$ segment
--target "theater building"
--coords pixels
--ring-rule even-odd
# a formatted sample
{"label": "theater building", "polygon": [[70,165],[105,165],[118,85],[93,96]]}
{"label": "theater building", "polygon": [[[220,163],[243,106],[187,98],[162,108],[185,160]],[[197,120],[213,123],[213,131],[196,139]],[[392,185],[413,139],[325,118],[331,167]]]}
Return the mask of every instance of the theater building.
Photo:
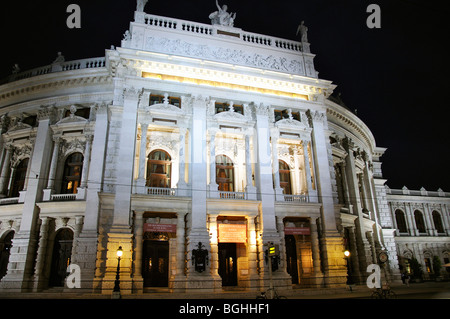
{"label": "theater building", "polygon": [[[120,279],[122,293],[151,293],[153,287],[175,292],[209,291],[216,292],[232,287],[258,291],[269,284],[269,268],[266,255],[268,242],[279,246],[279,256],[273,264],[273,282],[278,288],[345,287],[349,275],[355,283],[365,283],[367,265],[377,263],[380,252],[387,252],[386,272],[391,280],[399,280],[399,256],[404,256],[403,233],[421,237],[421,227],[411,225],[403,230],[395,216],[395,204],[382,176],[380,158],[386,149],[377,146],[369,128],[354,114],[330,97],[335,86],[330,80],[319,79],[304,29],[300,43],[253,33],[234,27],[229,15],[211,14],[212,25],[146,14],[139,0],[134,18],[119,47],[106,50],[104,57],[64,62],[61,54],[52,64],[25,72],[15,72],[0,85],[1,150],[0,205],[0,291],[44,291],[53,287],[69,290],[65,285],[68,265],[80,266],[82,290],[111,294],[117,270],[117,250],[121,246]],[[435,208],[426,208],[426,235],[449,242],[448,196],[444,195]],[[442,229],[432,230],[433,211],[440,213]],[[344,255],[345,250],[351,251],[347,260]]]}

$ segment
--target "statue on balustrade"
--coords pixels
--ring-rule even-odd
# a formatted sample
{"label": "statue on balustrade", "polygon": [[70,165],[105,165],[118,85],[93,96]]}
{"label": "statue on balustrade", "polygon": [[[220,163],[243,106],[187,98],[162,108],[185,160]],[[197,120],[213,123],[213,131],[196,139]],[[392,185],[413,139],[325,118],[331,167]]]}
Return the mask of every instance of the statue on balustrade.
{"label": "statue on balustrade", "polygon": [[298,35],[300,33],[301,38],[301,42],[306,43],[308,43],[307,34],[308,28],[304,25],[304,21],[301,21],[301,24],[298,26],[296,35]]}
{"label": "statue on balustrade", "polygon": [[211,24],[214,25],[219,25],[224,26],[233,27],[235,18],[236,18],[236,13],[228,13],[227,10],[228,9],[227,5],[223,5],[221,9],[218,3],[218,0],[216,0],[216,5],[218,9],[218,11],[216,11],[210,14],[209,17],[211,20]]}
{"label": "statue on balustrade", "polygon": [[136,11],[140,12],[144,12],[144,8],[146,4],[149,1],[147,0],[137,0],[137,4]]}

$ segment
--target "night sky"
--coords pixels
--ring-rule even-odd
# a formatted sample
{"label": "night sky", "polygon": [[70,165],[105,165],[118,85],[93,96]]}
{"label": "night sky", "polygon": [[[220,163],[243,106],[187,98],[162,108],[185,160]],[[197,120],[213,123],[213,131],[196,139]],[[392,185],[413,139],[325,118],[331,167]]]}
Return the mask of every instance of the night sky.
{"label": "night sky", "polygon": [[[275,1],[259,0],[219,0],[219,5],[228,4],[228,12],[237,12],[235,26],[246,31],[295,40],[297,27],[303,19],[309,29],[308,36],[312,53],[316,54],[315,66],[320,78],[333,81],[337,86],[335,93],[341,93],[342,101],[361,118],[371,130],[378,146],[388,148],[383,158],[383,174],[391,188],[400,188],[405,185],[410,189],[418,189],[422,186],[431,191],[441,188],[445,191],[450,191],[450,169],[448,99],[449,86],[446,78],[450,70],[448,48],[448,20],[450,9],[432,1],[406,0],[323,0],[295,1],[279,0]],[[58,51],[62,51],[66,61],[85,58],[104,56],[104,50],[113,45],[118,46],[133,17],[136,0],[70,0],[48,1],[22,0],[18,1],[1,1],[0,8],[1,51],[0,78],[10,75],[14,63],[18,63],[22,71],[49,64],[55,59]],[[144,9],[147,13],[210,24],[209,13],[216,11],[215,0],[150,0]],[[81,29],[69,29],[66,25],[67,14],[66,9],[71,2],[81,6]],[[370,3],[378,4],[381,9],[381,29],[369,29],[365,23],[369,14],[365,11]]]}

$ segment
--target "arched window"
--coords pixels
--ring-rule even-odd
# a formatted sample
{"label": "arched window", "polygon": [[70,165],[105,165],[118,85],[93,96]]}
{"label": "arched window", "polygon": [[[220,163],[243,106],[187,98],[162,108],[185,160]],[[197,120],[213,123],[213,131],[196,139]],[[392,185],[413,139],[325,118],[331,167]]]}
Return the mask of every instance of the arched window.
{"label": "arched window", "polygon": [[11,187],[10,196],[11,197],[19,197],[19,192],[23,190],[24,188],[26,176],[28,165],[29,159],[27,158],[19,162],[14,171],[14,174]]}
{"label": "arched window", "polygon": [[216,158],[216,182],[220,191],[227,191],[234,192],[234,165],[231,159],[224,155],[217,155]]}
{"label": "arched window", "polygon": [[290,173],[290,169],[287,163],[281,160],[279,160],[279,170],[280,186],[283,190],[283,193],[286,194],[290,195],[292,194],[291,183]]}
{"label": "arched window", "polygon": [[77,189],[80,184],[82,171],[83,161],[83,155],[78,152],[69,155],[65,161],[64,170],[63,180],[62,181],[61,194],[73,194],[77,193]]}
{"label": "arched window", "polygon": [[420,211],[416,210],[414,213],[415,223],[416,221],[416,226],[419,231],[419,233],[426,233],[425,224],[424,220],[423,215]]}
{"label": "arched window", "polygon": [[436,229],[438,233],[443,233],[445,232],[444,229],[441,216],[439,212],[435,211],[433,211],[432,214],[433,221],[435,228]]}
{"label": "arched window", "polygon": [[148,157],[147,172],[147,186],[151,187],[170,188],[171,186],[171,159],[170,155],[166,152],[162,150],[155,150],[150,153]]}
{"label": "arched window", "polygon": [[398,209],[395,212],[395,216],[397,227],[400,233],[406,233],[408,232],[406,222],[405,216],[404,212]]}

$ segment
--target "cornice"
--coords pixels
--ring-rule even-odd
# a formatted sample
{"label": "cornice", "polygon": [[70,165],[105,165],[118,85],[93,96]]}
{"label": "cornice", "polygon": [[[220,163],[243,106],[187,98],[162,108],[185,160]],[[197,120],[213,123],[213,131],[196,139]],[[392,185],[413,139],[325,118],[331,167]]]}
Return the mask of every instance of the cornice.
{"label": "cornice", "polygon": [[56,96],[61,95],[54,91],[62,89],[73,88],[84,86],[112,84],[112,77],[107,72],[96,69],[84,69],[72,71],[62,72],[48,74],[13,82],[0,86],[0,107],[4,107],[14,103],[25,95],[27,100],[29,99],[29,95],[41,94],[50,91]]}
{"label": "cornice", "polygon": [[342,125],[342,127],[356,135],[359,135],[366,144],[370,147],[370,151],[373,152],[377,149],[374,137],[372,133],[365,123],[358,118],[356,116],[335,103],[328,100],[326,104],[327,108],[326,110],[328,121],[330,121],[330,117],[335,118],[336,122]]}

